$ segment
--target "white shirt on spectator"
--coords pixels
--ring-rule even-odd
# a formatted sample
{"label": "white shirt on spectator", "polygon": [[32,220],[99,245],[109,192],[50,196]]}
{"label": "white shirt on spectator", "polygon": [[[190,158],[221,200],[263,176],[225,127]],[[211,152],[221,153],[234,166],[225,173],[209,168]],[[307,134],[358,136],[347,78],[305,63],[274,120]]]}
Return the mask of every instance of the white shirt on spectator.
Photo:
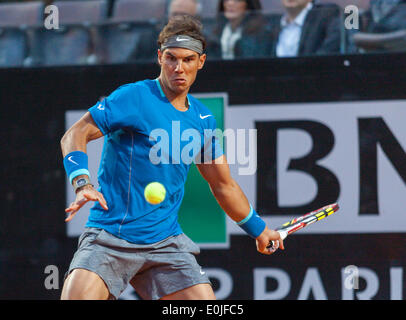
{"label": "white shirt on spectator", "polygon": [[288,22],[286,14],[281,19],[281,31],[279,35],[276,51],[276,55],[279,57],[290,57],[297,56],[299,48],[299,44],[301,36],[303,24],[309,11],[313,8],[313,4],[310,2],[300,13],[292,22]]}
{"label": "white shirt on spectator", "polygon": [[241,38],[242,32],[242,27],[238,27],[237,29],[233,31],[229,23],[224,27],[221,38],[222,58],[225,59],[233,59],[234,57],[234,48],[237,41]]}

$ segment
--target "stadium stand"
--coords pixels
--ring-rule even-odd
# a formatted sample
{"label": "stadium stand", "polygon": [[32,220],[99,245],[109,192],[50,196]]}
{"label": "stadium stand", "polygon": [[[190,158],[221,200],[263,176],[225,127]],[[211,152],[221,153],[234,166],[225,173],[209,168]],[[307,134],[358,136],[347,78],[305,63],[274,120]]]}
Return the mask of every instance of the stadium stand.
{"label": "stadium stand", "polygon": [[217,14],[217,10],[219,1],[217,0],[200,0],[201,9],[200,14],[201,18],[204,19],[208,19],[215,18]]}
{"label": "stadium stand", "polygon": [[59,27],[55,29],[47,29],[43,27],[37,28],[33,33],[34,39],[32,49],[33,65],[55,66],[60,65],[77,65],[93,63],[95,61],[92,53],[93,49],[92,39],[89,27],[93,24],[101,22],[107,17],[107,2],[104,0],[90,0],[88,1],[59,1],[52,3],[58,8],[59,14]]}
{"label": "stadium stand", "polygon": [[26,25],[35,25],[41,22],[43,14],[44,6],[41,1],[36,1],[32,2],[21,2],[23,3],[16,2],[4,3],[0,4],[0,27],[18,27]]}
{"label": "stadium stand", "polygon": [[102,0],[74,1],[67,1],[57,1],[53,2],[53,5],[57,6],[59,10],[59,15],[60,23],[64,25],[73,24],[79,24],[98,23],[104,20],[107,16],[107,0]]}
{"label": "stadium stand", "polygon": [[115,1],[111,20],[114,22],[143,22],[156,23],[163,20],[166,14],[166,0],[117,0]]}
{"label": "stadium stand", "polygon": [[13,3],[8,3],[0,4],[0,66],[15,67],[21,66],[27,64],[29,52],[29,39],[26,31],[27,27],[37,25],[42,21],[43,13],[43,3],[38,1],[39,2]]}
{"label": "stadium stand", "polygon": [[156,37],[157,31],[157,26],[166,18],[166,0],[157,0],[153,1],[145,0],[117,0],[114,4],[111,17],[106,22],[101,24],[94,28],[95,49],[95,53],[98,63],[111,64],[117,63],[132,62],[139,60],[152,60],[155,47],[155,41],[150,41]]}

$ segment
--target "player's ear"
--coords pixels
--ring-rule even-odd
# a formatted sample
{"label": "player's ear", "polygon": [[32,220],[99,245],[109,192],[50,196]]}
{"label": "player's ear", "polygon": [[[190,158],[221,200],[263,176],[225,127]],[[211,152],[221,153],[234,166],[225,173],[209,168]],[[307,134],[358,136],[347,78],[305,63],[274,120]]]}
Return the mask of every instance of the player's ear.
{"label": "player's ear", "polygon": [[161,64],[162,66],[162,60],[163,54],[159,48],[157,51],[158,62],[160,66]]}
{"label": "player's ear", "polygon": [[199,63],[198,68],[199,70],[202,69],[205,63],[206,59],[206,54],[201,54],[199,57]]}

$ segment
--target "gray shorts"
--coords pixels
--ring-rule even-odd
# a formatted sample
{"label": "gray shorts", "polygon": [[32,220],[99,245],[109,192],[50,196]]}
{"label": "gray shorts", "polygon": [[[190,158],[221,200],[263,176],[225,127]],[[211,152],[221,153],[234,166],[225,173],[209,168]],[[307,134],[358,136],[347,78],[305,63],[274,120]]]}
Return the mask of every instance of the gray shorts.
{"label": "gray shorts", "polygon": [[65,277],[74,269],[80,268],[89,270],[99,275],[106,284],[111,295],[117,299],[127,286],[130,283],[141,298],[146,300],[159,299],[167,295],[200,283],[210,283],[209,279],[195,259],[195,255],[200,253],[199,247],[189,238],[184,234],[173,236],[152,244],[135,244],[119,238],[102,229],[96,228],[86,228],[85,232],[80,236],[78,243],[78,249],[75,254]]}

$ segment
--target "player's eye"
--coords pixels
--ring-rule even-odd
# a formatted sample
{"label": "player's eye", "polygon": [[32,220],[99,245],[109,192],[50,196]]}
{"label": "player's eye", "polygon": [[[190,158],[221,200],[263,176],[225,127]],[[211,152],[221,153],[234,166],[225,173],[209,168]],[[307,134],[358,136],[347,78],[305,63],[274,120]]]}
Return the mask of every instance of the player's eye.
{"label": "player's eye", "polygon": [[172,62],[177,60],[176,59],[175,57],[171,55],[167,55],[166,58],[168,60]]}

